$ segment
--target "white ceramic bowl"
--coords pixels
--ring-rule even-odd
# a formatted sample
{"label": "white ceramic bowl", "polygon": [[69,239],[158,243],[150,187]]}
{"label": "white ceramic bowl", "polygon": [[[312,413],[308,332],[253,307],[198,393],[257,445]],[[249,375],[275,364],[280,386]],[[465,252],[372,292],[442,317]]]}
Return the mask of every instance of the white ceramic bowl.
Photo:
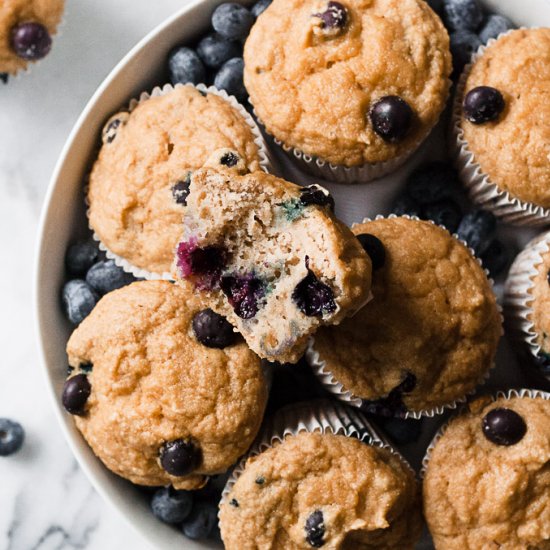
{"label": "white ceramic bowl", "polygon": [[[91,99],[75,126],[60,157],[49,187],[42,215],[36,269],[36,294],[37,320],[45,374],[57,416],[68,442],[80,465],[103,498],[113,505],[144,538],[155,547],[164,549],[185,548],[197,550],[216,547],[215,545],[190,541],[177,531],[156,520],[150,512],[147,500],[136,488],[108,471],[93,454],[74,426],[72,417],[64,412],[59,399],[65,379],[67,360],[64,348],[72,327],[64,318],[60,305],[60,290],[64,280],[64,257],[67,244],[86,229],[82,190],[83,175],[92,160],[102,125],[109,115],[144,90],[149,90],[165,76],[165,63],[168,52],[174,45],[193,40],[208,28],[211,13],[220,0],[192,0],[182,10],[152,32],[133,49],[115,68]],[[359,221],[364,217],[387,212],[390,200],[412,166],[437,147],[437,137],[432,139],[400,172],[368,185],[328,185],[335,195],[338,213],[347,222]],[[508,16],[518,25],[533,26],[550,26],[550,0],[491,0],[484,2],[488,8]],[[286,175],[296,173],[287,166]]]}

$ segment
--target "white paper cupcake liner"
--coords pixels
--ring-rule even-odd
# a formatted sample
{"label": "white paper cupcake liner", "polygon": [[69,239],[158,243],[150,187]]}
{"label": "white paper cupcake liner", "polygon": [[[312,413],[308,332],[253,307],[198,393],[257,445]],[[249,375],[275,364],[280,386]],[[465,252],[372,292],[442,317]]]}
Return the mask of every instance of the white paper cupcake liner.
{"label": "white paper cupcake liner", "polygon": [[[310,338],[305,356],[308,363],[324,388],[336,398],[349,405],[362,409],[366,403],[372,400],[365,400],[355,395],[340,382],[334,376],[315,348],[314,338]],[[455,409],[477,391],[478,388],[486,382],[496,365],[494,359],[476,385],[470,392],[448,403],[419,411],[406,411],[401,418],[408,419],[419,419],[423,417],[433,418],[434,416],[439,415],[450,409]],[[494,283],[488,271],[483,267],[480,259],[476,257],[474,251],[454,233],[453,237],[466,247],[485,273],[492,291],[494,294]],[[392,219],[400,217],[412,220],[422,221],[417,217],[405,215],[401,216],[390,214],[389,216],[377,215],[374,220],[387,219]],[[501,326],[503,322],[502,307],[497,303]],[[371,218],[366,218],[360,223],[367,223],[373,221]],[[432,220],[422,220],[432,224],[437,225]],[[438,227],[446,230],[442,225]],[[352,228],[358,225],[353,223]],[[501,329],[501,337],[504,330]]]}
{"label": "white paper cupcake liner", "polygon": [[221,502],[223,502],[244,470],[247,460],[284,441],[287,436],[295,435],[301,432],[314,432],[329,433],[356,438],[369,445],[386,449],[399,458],[416,479],[416,475],[409,463],[387,441],[360,412],[328,400],[318,400],[311,402],[306,402],[286,407],[277,412],[265,425],[261,433],[248,453],[235,467],[223,491]]}
{"label": "white paper cupcake liner", "polygon": [[[203,84],[194,85],[190,84],[178,84],[174,86],[167,84],[162,87],[156,87],[150,92],[142,92],[139,98],[130,100],[127,111],[131,113],[139,104],[152,98],[165,95],[176,89],[186,86],[195,88],[201,92],[217,95],[226,101],[239,112],[254,135],[254,142],[258,148],[261,169],[270,174],[273,170],[273,165],[271,155],[259,128],[253,118],[237,100],[234,96],[230,96],[223,90]],[[88,223],[93,239],[98,243],[99,249],[105,253],[106,257],[114,261],[116,265],[137,278],[149,280],[174,280],[173,274],[169,271],[162,273],[154,273],[134,265],[124,258],[114,253],[102,242],[100,237]],[[85,187],[85,197],[87,209],[86,213],[89,221],[88,183]]]}
{"label": "white paper cupcake liner", "polygon": [[[540,398],[546,400],[550,400],[550,393],[544,391],[533,389],[509,389],[511,390],[499,391],[494,394],[489,396],[493,402],[503,398],[508,400],[514,398],[521,398],[525,397],[532,398]],[[431,455],[437,443],[441,438],[455,418],[464,410],[462,408],[458,413],[454,415],[441,426],[435,434],[426,450],[419,475],[420,479],[423,479],[426,473]]]}
{"label": "white paper cupcake liner", "polygon": [[[511,268],[505,285],[504,302],[506,321],[511,338],[520,346],[529,352],[536,362],[542,350],[538,342],[538,335],[532,319],[533,310],[532,308],[533,296],[531,292],[534,284],[534,280],[538,273],[538,268],[543,261],[543,256],[550,251],[550,231],[540,235],[530,242],[524,250],[515,259]],[[550,376],[546,377],[550,380]]]}
{"label": "white paper cupcake liner", "polygon": [[496,216],[506,223],[519,226],[544,226],[550,224],[550,209],[523,201],[502,190],[482,171],[481,167],[476,161],[474,155],[470,150],[461,127],[462,115],[462,103],[467,79],[475,62],[484,54],[485,50],[502,37],[514,32],[515,29],[502,34],[496,39],[490,39],[486,45],[480,47],[473,56],[470,63],[465,67],[458,83],[453,104],[451,128],[451,153],[455,164],[459,172],[461,180],[468,190],[471,200],[481,207],[492,212]]}

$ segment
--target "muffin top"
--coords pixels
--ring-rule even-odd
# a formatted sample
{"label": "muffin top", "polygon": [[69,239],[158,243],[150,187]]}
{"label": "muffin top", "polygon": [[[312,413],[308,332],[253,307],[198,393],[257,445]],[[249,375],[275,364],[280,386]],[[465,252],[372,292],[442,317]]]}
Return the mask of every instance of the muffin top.
{"label": "muffin top", "polygon": [[[427,133],[436,122],[447,98],[451,60],[448,35],[440,20],[423,0],[347,0],[341,3],[337,2],[294,0],[275,0],[258,18],[245,44],[245,84],[257,114],[268,131],[285,144],[337,165],[353,166],[390,160],[412,149]],[[397,96],[407,102],[413,112],[412,125],[404,137],[388,142],[375,132],[369,113],[377,101],[386,96]]]}
{"label": "muffin top", "polygon": [[547,549],[550,538],[550,470],[548,466],[550,458],[550,401],[540,398],[524,398],[500,399],[493,403],[490,398],[481,398],[470,404],[467,412],[453,419],[431,452],[424,480],[424,513],[436,547],[441,550],[476,550],[482,548]]}
{"label": "muffin top", "polygon": [[[85,373],[92,388],[84,411],[75,417],[76,425],[96,454],[111,471],[139,485],[160,486],[170,484],[179,489],[193,489],[204,485],[207,475],[223,472],[247,450],[258,430],[266,403],[267,390],[259,360],[238,336],[229,334],[216,348],[203,345],[209,328],[208,319],[200,321],[201,328],[195,327],[197,315],[202,309],[194,295],[166,281],[140,281],[107,294],[74,332],[67,345],[69,364],[76,369],[68,379]],[[192,466],[186,474],[172,475],[164,466],[163,457],[178,458],[178,446],[183,446]]]}
{"label": "muffin top", "polygon": [[477,385],[492,364],[501,331],[500,317],[494,294],[483,270],[467,248],[443,229],[429,222],[394,217],[353,225],[355,235],[369,234],[379,239],[385,250],[385,263],[373,272],[373,299],[353,317],[337,326],[318,330],[314,346],[325,366],[345,388],[364,400],[371,401],[375,411],[396,414],[406,410],[419,411],[449,403],[463,396]]}
{"label": "muffin top", "polygon": [[550,91],[550,28],[516,30],[502,37],[488,47],[482,56],[476,61],[466,82],[465,94],[478,87],[486,86],[498,89],[504,100],[504,109],[496,119],[480,124],[471,123],[462,116],[461,127],[470,150],[481,169],[497,187],[518,199],[548,208],[550,207],[550,126],[547,121],[550,117],[550,102],[548,98]]}
{"label": "muffin top", "polygon": [[550,251],[546,251],[542,256],[542,261],[537,267],[537,272],[533,280],[533,285],[531,288],[531,293],[533,298],[531,302],[532,315],[531,319],[537,334],[537,341],[544,353],[550,355]]}
{"label": "muffin top", "polygon": [[90,225],[106,247],[135,266],[158,274],[169,273],[180,231],[184,205],[188,189],[190,172],[202,166],[216,149],[229,148],[238,152],[249,170],[258,170],[260,166],[259,152],[251,129],[241,114],[226,100],[211,93],[204,95],[192,86],[181,86],[163,95],[144,100],[130,113],[119,113],[113,116],[105,127],[102,147],[90,177],[88,196]]}
{"label": "muffin top", "polygon": [[247,461],[245,469],[220,506],[220,527],[226,550],[269,548],[275,550],[290,550],[318,548],[343,549],[392,548],[413,548],[420,534],[421,525],[417,485],[412,472],[390,451],[366,445],[358,440],[340,435],[300,432]]}
{"label": "muffin top", "polygon": [[0,73],[14,74],[27,66],[29,60],[17,54],[13,47],[12,41],[14,29],[20,24],[31,23],[37,23],[45,27],[50,36],[54,34],[62,18],[64,7],[64,0],[1,0],[0,5]]}

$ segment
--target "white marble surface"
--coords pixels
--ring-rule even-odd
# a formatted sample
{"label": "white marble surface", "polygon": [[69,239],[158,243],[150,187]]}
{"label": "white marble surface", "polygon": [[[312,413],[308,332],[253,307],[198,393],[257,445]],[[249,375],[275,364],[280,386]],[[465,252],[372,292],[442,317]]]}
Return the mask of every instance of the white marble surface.
{"label": "white marble surface", "polygon": [[0,88],[0,256],[2,260],[0,279],[0,416],[18,420],[26,429],[27,439],[21,452],[9,458],[0,458],[0,550],[68,550],[75,549],[148,548],[145,544],[93,490],[74,460],[57,425],[43,379],[34,329],[32,294],[34,253],[38,219],[41,205],[53,167],[70,130],[84,106],[102,80],[126,52],[151,29],[182,6],[186,0],[164,0],[156,2],[145,0],[67,0],[65,23],[49,57],[25,74]]}

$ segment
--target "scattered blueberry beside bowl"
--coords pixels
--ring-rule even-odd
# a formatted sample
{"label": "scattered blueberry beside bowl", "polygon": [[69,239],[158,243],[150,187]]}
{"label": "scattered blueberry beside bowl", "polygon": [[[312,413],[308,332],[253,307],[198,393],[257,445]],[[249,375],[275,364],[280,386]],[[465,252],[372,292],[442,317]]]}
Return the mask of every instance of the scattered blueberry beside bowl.
{"label": "scattered blueberry beside bowl", "polygon": [[10,456],[19,451],[23,444],[25,436],[24,428],[18,422],[5,418],[0,418],[0,457],[5,457]]}

